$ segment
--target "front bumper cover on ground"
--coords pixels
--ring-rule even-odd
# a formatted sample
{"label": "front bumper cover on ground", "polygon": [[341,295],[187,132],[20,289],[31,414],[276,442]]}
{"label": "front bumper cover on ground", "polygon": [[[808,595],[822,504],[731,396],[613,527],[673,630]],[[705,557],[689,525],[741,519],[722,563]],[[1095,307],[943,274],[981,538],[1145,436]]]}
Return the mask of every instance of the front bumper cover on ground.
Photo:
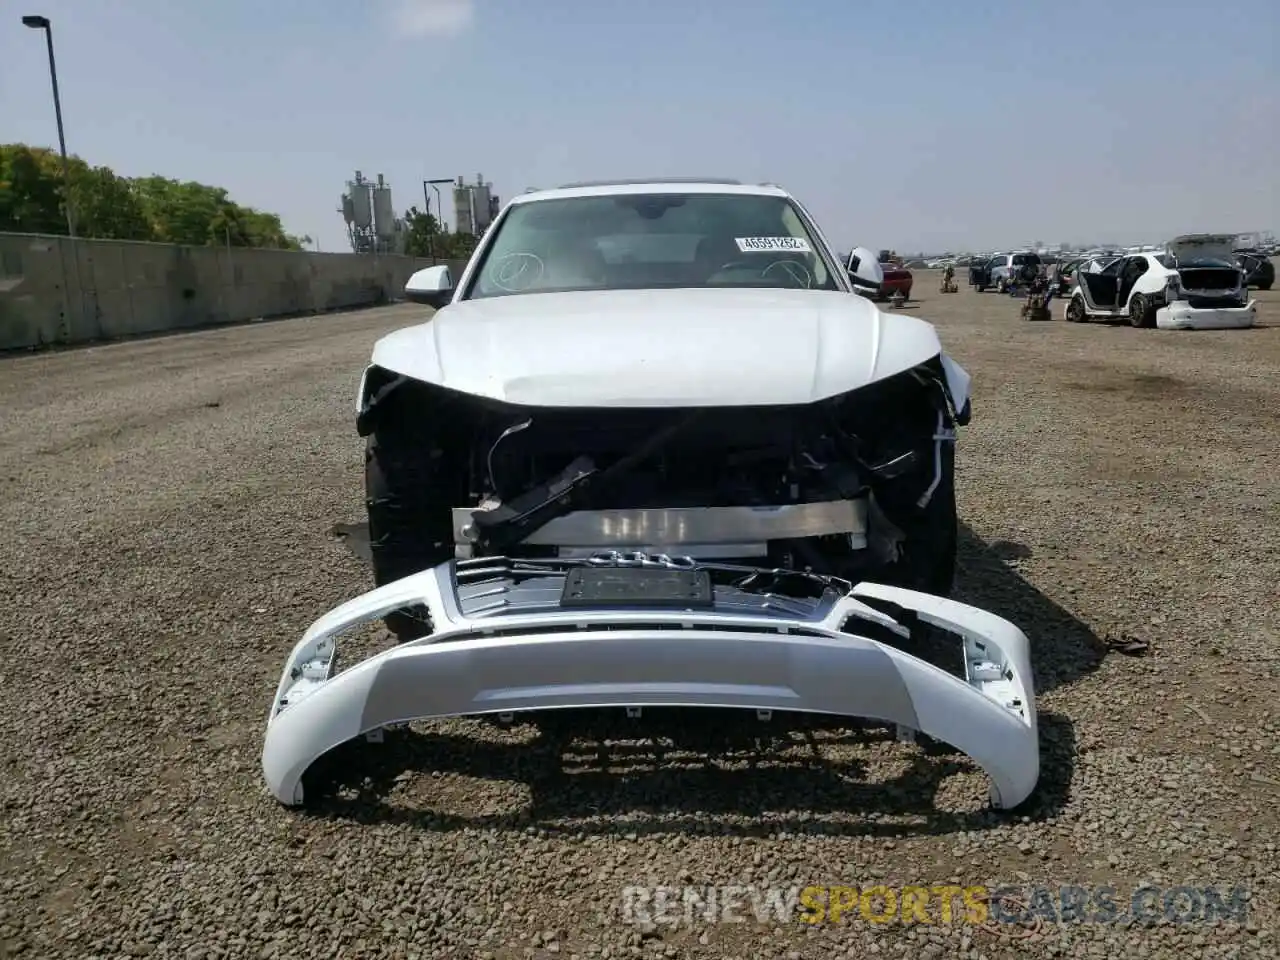
{"label": "front bumper cover on ground", "polygon": [[1255,323],[1257,311],[1257,302],[1251,299],[1245,306],[1216,308],[1193,308],[1187,301],[1176,301],[1156,311],[1156,326],[1160,329],[1231,329],[1252,327]]}
{"label": "front bumper cover on ground", "polygon": [[[1027,637],[1009,621],[959,602],[883,585],[830,580],[809,598],[742,583],[753,571],[711,563],[697,565],[718,575],[711,603],[699,609],[563,605],[562,589],[570,569],[580,565],[654,565],[683,570],[693,561],[615,556],[611,559],[528,561],[489,558],[449,562],[354,598],[315,622],[289,656],[268,717],[262,764],[271,795],[286,806],[303,803],[303,775],[318,758],[345,742],[387,727],[423,719],[569,708],[672,706],[812,713],[873,720],[896,726],[901,737],[918,731],[968,754],[989,774],[991,804],[1000,809],[1014,808],[1033,792],[1039,776],[1037,720]],[[429,610],[432,635],[388,650],[335,674],[338,636],[401,608],[417,605]],[[948,630],[963,644],[965,677],[955,676],[893,645],[910,646],[912,621]],[[775,573],[761,569],[753,575],[766,585]]]}

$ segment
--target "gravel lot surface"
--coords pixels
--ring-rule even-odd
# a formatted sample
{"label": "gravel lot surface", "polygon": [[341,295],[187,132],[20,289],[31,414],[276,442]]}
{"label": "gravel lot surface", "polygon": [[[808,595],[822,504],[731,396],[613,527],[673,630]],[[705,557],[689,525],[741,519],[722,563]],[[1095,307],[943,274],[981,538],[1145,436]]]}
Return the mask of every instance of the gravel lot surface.
{"label": "gravel lot surface", "polygon": [[[445,723],[381,749],[361,783],[311,814],[286,811],[265,796],[258,765],[265,711],[288,649],[315,616],[369,587],[367,568],[333,529],[362,521],[362,454],[351,414],[357,375],[374,339],[416,315],[406,306],[0,360],[0,508],[4,711],[0,711],[0,957],[565,957],[1277,957],[1280,610],[1280,292],[1259,294],[1264,326],[1251,331],[1174,332],[1019,321],[1017,300],[969,291],[939,296],[935,277],[920,271],[914,313],[938,322],[948,348],[975,376],[975,420],[962,437],[959,498],[966,527],[959,595],[1016,621],[1033,640],[1045,763],[1038,800],[1019,817],[985,811],[986,778],[968,762],[862,732],[766,753],[753,769],[747,757],[655,756],[643,743],[584,749],[557,760],[512,733],[470,722]],[[625,886],[949,884],[1112,884],[1122,915],[1139,883],[1251,890],[1246,921],[1058,924],[867,923],[854,909],[837,925],[752,917],[743,923],[625,924],[618,911]],[[1123,637],[1150,644],[1138,657],[1107,649]]]}

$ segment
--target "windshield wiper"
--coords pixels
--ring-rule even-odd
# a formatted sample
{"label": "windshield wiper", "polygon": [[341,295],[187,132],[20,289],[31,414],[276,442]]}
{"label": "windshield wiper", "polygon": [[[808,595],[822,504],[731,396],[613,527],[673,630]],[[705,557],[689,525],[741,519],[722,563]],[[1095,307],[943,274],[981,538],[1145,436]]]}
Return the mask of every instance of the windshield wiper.
{"label": "windshield wiper", "polygon": [[598,469],[589,457],[578,457],[556,477],[525,492],[494,510],[476,510],[471,514],[475,545],[487,551],[504,551],[527,538],[530,534],[556,519],[589,506],[593,498],[615,481],[623,477],[657,453],[678,434],[707,414],[708,408],[696,411],[654,433],[634,451],[603,470]]}

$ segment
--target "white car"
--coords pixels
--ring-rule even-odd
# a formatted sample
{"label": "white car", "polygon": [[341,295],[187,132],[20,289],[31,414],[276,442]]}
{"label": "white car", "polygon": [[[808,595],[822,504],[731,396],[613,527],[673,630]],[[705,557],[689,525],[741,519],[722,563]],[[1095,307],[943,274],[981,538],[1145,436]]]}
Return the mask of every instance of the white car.
{"label": "white car", "polygon": [[1218,234],[1183,235],[1169,242],[1164,253],[1143,252],[1122,256],[1098,270],[1080,269],[1074,290],[1064,307],[1065,320],[1076,322],[1095,319],[1127,318],[1133,327],[1157,327],[1163,329],[1214,329],[1251,327],[1256,319],[1256,302],[1250,298],[1243,272],[1232,258],[1232,235]]}
{"label": "white car", "polygon": [[865,247],[856,247],[848,256],[839,258],[845,265],[850,284],[854,292],[874,300],[880,299],[884,280],[884,271],[876,253]]}
{"label": "white car", "polygon": [[[956,429],[970,418],[969,377],[943,350],[934,327],[918,318],[883,312],[859,294],[810,214],[782,188],[729,181],[580,184],[516,197],[496,218],[456,283],[445,265],[420,270],[406,286],[407,298],[439,309],[376,343],[356,396],[357,430],[367,441],[366,495],[375,589],[318,619],[290,654],[271,707],[262,766],[272,794],[284,804],[302,803],[314,761],[344,742],[425,717],[479,715],[540,723],[569,709],[610,708],[634,717],[655,707],[735,708],[768,723],[776,712],[877,718],[907,736],[918,730],[969,753],[991,776],[993,804],[1014,807],[1033,791],[1040,768],[1027,638],[1012,623],[950,599],[958,535],[954,480]],[[400,644],[340,674],[333,671],[338,636],[382,617]],[[923,623],[952,632],[965,653],[962,678],[911,655]]]}

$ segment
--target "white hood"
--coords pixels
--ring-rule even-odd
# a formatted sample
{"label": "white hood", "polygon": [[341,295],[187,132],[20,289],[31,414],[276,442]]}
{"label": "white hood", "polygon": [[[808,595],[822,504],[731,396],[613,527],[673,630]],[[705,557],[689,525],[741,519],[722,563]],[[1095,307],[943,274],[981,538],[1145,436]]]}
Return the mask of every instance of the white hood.
{"label": "white hood", "polygon": [[729,406],[807,403],[852,390],[910,368],[942,352],[936,332],[927,322],[899,314],[882,313],[867,299],[843,292],[766,289],[683,289],[527,294],[454,302],[424,323],[388,334],[374,345],[373,365],[457,391],[522,405],[613,407]]}

